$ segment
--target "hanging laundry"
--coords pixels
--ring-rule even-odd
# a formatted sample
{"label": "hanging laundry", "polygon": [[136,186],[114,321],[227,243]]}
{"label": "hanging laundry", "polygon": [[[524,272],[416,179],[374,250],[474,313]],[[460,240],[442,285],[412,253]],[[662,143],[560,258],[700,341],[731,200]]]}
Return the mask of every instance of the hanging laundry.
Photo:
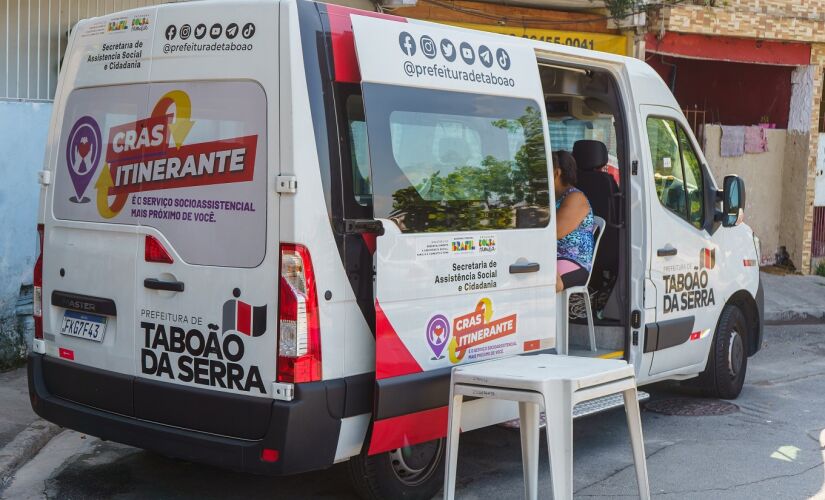
{"label": "hanging laundry", "polygon": [[768,152],[767,131],[765,128],[758,126],[749,126],[745,132],[745,152],[755,154]]}
{"label": "hanging laundry", "polygon": [[726,126],[722,125],[721,148],[721,157],[736,157],[744,155],[745,137],[745,131],[746,127],[742,126]]}

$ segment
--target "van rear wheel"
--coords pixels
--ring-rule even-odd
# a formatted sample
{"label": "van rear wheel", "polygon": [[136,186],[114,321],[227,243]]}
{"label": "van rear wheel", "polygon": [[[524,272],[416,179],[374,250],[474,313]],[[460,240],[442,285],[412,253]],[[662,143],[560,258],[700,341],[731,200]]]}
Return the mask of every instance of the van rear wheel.
{"label": "van rear wheel", "polygon": [[349,470],[351,482],[359,495],[366,500],[388,500],[392,499],[429,500],[438,492],[442,485],[444,472],[445,438],[396,449],[385,453],[369,456],[365,451],[349,460]]}
{"label": "van rear wheel", "polygon": [[747,366],[747,340],[749,335],[747,318],[738,306],[728,304],[722,311],[714,336],[705,371],[696,379],[696,384],[711,396],[723,399],[733,399],[737,398],[743,387]]}

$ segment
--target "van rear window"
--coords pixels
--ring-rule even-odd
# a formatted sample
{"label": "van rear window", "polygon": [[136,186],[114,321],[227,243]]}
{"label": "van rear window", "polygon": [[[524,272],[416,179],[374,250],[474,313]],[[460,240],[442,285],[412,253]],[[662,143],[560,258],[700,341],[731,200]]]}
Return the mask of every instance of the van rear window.
{"label": "van rear window", "polygon": [[267,170],[266,143],[266,95],[258,83],[225,81],[137,84],[75,89],[67,99],[55,169],[54,216],[64,220],[148,226],[162,233],[185,262],[192,264],[254,268],[262,262],[266,252]]}
{"label": "van rear window", "polygon": [[541,115],[538,105],[532,100],[371,84],[366,84],[364,90],[371,158],[374,211],[376,217],[392,219],[403,232],[431,232],[544,227],[549,221],[549,189],[547,161]]}

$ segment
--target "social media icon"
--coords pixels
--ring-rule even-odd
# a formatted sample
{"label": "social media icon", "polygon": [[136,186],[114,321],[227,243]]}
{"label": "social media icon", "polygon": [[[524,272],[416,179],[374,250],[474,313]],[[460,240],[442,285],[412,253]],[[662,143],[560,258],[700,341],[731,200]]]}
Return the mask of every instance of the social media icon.
{"label": "social media icon", "polygon": [[474,50],[470,44],[466,42],[462,42],[459,47],[459,51],[462,58],[466,64],[471,65],[475,62],[475,54]]}
{"label": "social media icon", "polygon": [[453,62],[456,58],[456,52],[454,44],[448,39],[443,39],[440,44],[442,56],[449,62]]}
{"label": "social media icon", "polygon": [[220,37],[222,33],[223,29],[221,24],[220,23],[216,23],[211,26],[210,31],[210,36],[212,39],[216,39]]}
{"label": "social media icon", "polygon": [[194,31],[194,35],[196,39],[203,39],[207,32],[207,28],[205,24],[201,23],[196,26]]}
{"label": "social media icon", "polygon": [[177,33],[177,27],[174,25],[170,25],[166,28],[165,32],[165,36],[167,40],[171,40],[174,39]]}
{"label": "social media icon", "polygon": [[493,64],[493,54],[491,50],[485,45],[480,45],[478,51],[478,57],[484,67],[490,68]]}
{"label": "social media icon", "polygon": [[500,67],[504,70],[508,70],[511,64],[511,60],[509,55],[503,48],[499,48],[496,53],[496,59]]}
{"label": "social media icon", "polygon": [[235,23],[230,23],[226,28],[226,34],[227,38],[232,39],[233,39],[238,35],[239,29],[238,25]]}
{"label": "social media icon", "polygon": [[427,35],[423,35],[420,39],[420,45],[422,53],[429,59],[433,59],[437,54],[437,49],[436,45],[434,41],[431,37]]}
{"label": "social media icon", "polygon": [[254,24],[252,23],[246,23],[243,28],[242,31],[242,36],[246,39],[248,39],[252,37],[255,33],[256,29]]}
{"label": "social media icon", "polygon": [[185,24],[181,26],[180,31],[180,37],[183,41],[189,38],[191,34],[191,27],[189,24]]}
{"label": "social media icon", "polygon": [[416,44],[414,38],[407,31],[402,31],[399,36],[399,44],[402,51],[405,55],[409,56],[413,56],[416,51]]}

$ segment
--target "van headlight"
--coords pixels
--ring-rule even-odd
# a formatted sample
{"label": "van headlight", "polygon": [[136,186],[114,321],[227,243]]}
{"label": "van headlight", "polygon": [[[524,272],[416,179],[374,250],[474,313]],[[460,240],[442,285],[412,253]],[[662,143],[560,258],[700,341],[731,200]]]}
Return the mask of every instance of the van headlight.
{"label": "van headlight", "polygon": [[753,241],[756,253],[757,264],[761,264],[761,243],[759,238],[754,232],[753,234]]}

